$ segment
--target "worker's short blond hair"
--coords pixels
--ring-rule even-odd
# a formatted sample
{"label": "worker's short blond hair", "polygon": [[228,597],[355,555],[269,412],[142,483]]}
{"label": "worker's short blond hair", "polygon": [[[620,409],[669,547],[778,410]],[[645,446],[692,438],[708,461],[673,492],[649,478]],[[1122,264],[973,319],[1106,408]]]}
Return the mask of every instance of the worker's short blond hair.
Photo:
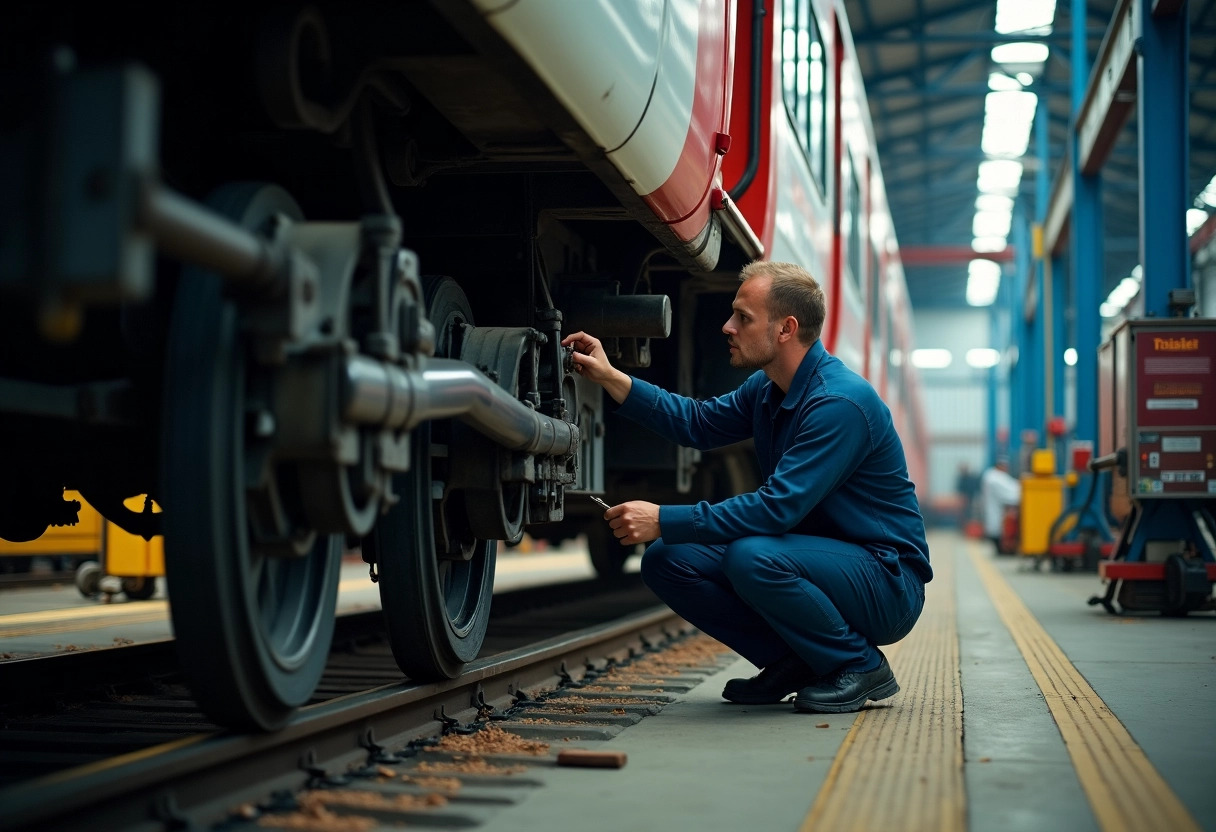
{"label": "worker's short blond hair", "polygon": [[772,280],[768,301],[768,311],[771,319],[782,319],[788,316],[794,317],[799,323],[799,342],[805,345],[811,344],[820,337],[826,314],[825,295],[820,285],[807,270],[800,266],[792,263],[756,260],[747,265],[740,271],[740,280],[745,281],[759,275],[769,276]]}

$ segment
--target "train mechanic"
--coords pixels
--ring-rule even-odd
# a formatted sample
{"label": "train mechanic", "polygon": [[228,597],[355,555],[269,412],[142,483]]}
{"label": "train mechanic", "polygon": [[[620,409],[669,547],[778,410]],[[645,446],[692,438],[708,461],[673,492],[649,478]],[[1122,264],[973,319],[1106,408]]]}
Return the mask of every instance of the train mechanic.
{"label": "train mechanic", "polygon": [[612,367],[599,340],[583,332],[568,335],[561,343],[575,347],[576,372],[600,384],[620,406],[619,412],[679,444],[707,450],[752,437],[765,480],[761,488],[712,504],[659,506],[642,500],[624,502],[604,512],[617,538],[625,545],[654,541],[642,559],[642,574],[649,587],[685,619],[764,669],[755,678],[729,680],[721,696],[739,704],[774,704],[796,692],[795,711],[835,713],[857,711],[868,701],[892,697],[900,688],[880,646],[900,640],[912,629],[924,606],[925,585],[932,577],[924,525],[891,412],[868,382],[827,352],[819,337],[825,317],[824,291],[805,269],[793,264],[756,261],[743,268],[730,319],[723,325],[733,366],[758,370],[733,392],[705,402],[674,394]]}

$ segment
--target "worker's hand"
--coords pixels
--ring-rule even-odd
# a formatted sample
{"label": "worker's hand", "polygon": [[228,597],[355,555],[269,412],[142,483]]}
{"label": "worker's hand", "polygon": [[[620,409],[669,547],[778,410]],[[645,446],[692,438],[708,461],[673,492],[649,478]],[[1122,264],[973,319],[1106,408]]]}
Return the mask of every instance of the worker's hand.
{"label": "worker's hand", "polygon": [[614,534],[622,545],[631,545],[652,541],[661,536],[659,521],[659,506],[645,501],[631,501],[613,507],[604,513]]}
{"label": "worker's hand", "polygon": [[623,402],[628,395],[632,385],[632,378],[612,366],[599,339],[580,331],[566,336],[562,341],[562,346],[572,346],[574,350],[572,357],[576,372],[594,382],[601,385],[618,404]]}

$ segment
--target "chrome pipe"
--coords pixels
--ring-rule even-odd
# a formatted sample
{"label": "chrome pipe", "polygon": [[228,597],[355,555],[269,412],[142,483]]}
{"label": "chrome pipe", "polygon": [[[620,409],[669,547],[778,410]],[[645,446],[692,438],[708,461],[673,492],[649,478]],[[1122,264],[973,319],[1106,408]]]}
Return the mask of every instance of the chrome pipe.
{"label": "chrome pipe", "polygon": [[420,370],[408,370],[361,355],[347,359],[344,379],[343,414],[346,421],[395,429],[411,429],[424,421],[447,418],[458,418],[505,448],[545,455],[562,455],[574,453],[580,441],[577,425],[538,413],[515,398],[469,364],[455,359],[429,358]]}

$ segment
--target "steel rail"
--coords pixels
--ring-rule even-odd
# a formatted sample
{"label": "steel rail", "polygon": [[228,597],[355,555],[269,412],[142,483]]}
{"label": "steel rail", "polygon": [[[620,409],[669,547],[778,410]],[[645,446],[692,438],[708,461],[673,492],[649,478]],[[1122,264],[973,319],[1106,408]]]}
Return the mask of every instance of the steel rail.
{"label": "steel rail", "polygon": [[0,830],[94,830],[100,828],[133,830],[206,827],[227,819],[235,805],[263,800],[277,790],[298,790],[322,777],[335,777],[354,767],[371,763],[381,751],[402,748],[411,741],[441,735],[449,723],[470,722],[487,709],[502,711],[536,691],[557,688],[563,681],[583,679],[589,668],[624,660],[648,647],[689,631],[688,625],[664,607],[573,632],[473,662],[460,678],[422,686],[408,683],[388,685],[303,708],[283,730],[266,734],[198,734],[136,752],[43,777],[0,792],[5,807],[0,816]]}

